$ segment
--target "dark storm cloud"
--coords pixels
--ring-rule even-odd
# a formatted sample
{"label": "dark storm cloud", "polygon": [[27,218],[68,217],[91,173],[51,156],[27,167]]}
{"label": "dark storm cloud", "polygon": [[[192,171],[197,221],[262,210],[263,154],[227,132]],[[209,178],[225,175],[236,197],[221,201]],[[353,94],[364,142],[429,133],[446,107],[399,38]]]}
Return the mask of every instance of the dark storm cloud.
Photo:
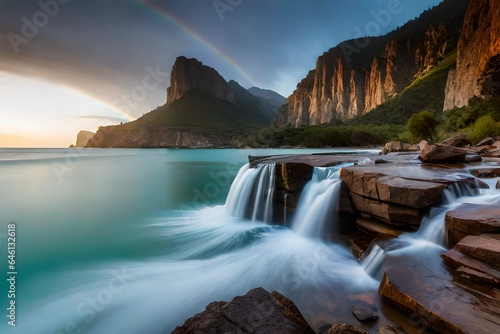
{"label": "dark storm cloud", "polygon": [[[112,104],[130,93],[148,74],[147,68],[158,68],[167,73],[178,55],[194,57],[215,68],[227,79],[235,79],[245,86],[253,84],[277,90],[287,96],[296,84],[315,64],[317,56],[343,40],[375,33],[383,34],[403,24],[439,1],[383,0],[332,1],[320,0],[287,1],[249,0],[173,0],[169,1],[147,0],[62,0],[56,13],[29,38],[23,37],[26,21],[41,20],[43,16],[35,17],[43,9],[37,1],[0,1],[0,70],[45,78],[78,88]],[[165,102],[165,90],[169,84],[166,76],[154,91],[149,91],[141,103],[128,109],[131,114],[138,116],[152,108]],[[374,15],[386,9],[396,1],[400,4],[398,13],[378,20]],[[13,44],[12,33],[25,39],[27,43]],[[373,29],[366,29],[369,22],[378,22],[378,31]],[[57,0],[40,0],[44,3],[52,3]],[[180,26],[172,17],[181,21]]]}

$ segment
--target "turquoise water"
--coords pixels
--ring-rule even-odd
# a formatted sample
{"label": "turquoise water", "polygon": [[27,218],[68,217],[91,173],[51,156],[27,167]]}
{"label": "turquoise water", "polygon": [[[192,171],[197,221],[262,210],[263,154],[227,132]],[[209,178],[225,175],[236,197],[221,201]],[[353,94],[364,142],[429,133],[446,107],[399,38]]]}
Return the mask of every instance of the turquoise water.
{"label": "turquoise water", "polygon": [[349,294],[376,294],[376,283],[369,279],[344,247],[298,236],[290,230],[235,218],[227,214],[223,205],[234,177],[249,155],[260,155],[320,152],[331,152],[335,150],[166,150],[92,149],[87,150],[55,149],[0,149],[0,269],[4,278],[7,274],[7,224],[16,223],[16,327],[7,326],[8,288],[5,278],[0,285],[0,296],[2,313],[1,333],[167,333],[214,300],[228,300],[257,286],[271,290],[275,289],[291,297],[299,306],[310,322],[317,323],[341,315],[332,301],[339,292],[334,286],[349,286]]}

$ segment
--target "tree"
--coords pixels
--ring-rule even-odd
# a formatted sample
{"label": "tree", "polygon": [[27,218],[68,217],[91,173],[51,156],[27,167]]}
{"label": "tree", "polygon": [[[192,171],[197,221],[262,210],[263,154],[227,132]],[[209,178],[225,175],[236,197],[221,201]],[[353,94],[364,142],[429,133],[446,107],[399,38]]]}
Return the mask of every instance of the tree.
{"label": "tree", "polygon": [[428,139],[432,142],[433,140],[433,136],[436,132],[436,127],[438,123],[434,114],[426,110],[411,116],[407,123],[407,127],[413,138],[417,140]]}

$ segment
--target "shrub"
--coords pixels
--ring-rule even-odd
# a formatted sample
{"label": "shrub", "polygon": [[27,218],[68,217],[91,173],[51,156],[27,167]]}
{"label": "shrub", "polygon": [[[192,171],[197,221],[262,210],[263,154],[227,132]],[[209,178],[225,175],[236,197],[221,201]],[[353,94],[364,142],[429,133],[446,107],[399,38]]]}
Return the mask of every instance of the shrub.
{"label": "shrub", "polygon": [[496,136],[500,132],[500,128],[499,123],[495,122],[495,121],[491,115],[486,115],[479,118],[473,125],[471,134],[470,134],[469,138],[473,143],[477,143],[483,139],[488,137],[492,137]]}
{"label": "shrub", "polygon": [[407,123],[407,128],[415,140],[418,141],[424,139],[428,140],[433,141],[433,135],[435,135],[438,122],[435,115],[425,109],[424,111],[418,113],[411,116]]}

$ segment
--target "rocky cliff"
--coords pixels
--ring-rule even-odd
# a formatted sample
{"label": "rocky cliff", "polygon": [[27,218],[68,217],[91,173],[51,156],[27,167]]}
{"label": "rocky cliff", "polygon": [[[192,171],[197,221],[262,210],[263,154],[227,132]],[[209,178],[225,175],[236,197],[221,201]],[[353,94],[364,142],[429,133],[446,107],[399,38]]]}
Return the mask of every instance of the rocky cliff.
{"label": "rocky cliff", "polygon": [[467,105],[470,99],[475,96],[482,98],[500,94],[500,3],[496,0],[477,0],[471,1],[467,11],[458,46],[456,71],[450,71],[446,88],[444,110],[448,110],[454,107],[461,107]]}
{"label": "rocky cliff", "polygon": [[300,83],[281,109],[276,124],[282,126],[290,124],[296,127],[326,123],[335,119],[346,120],[365,114],[381,104],[398,95],[416,79],[428,73],[449,53],[455,50],[468,2],[467,0],[448,0],[433,9],[422,14],[418,19],[411,21],[404,26],[384,36],[346,41],[331,49],[318,58],[316,66]]}
{"label": "rocky cliff", "polygon": [[82,148],[86,146],[89,141],[95,134],[94,132],[86,131],[83,130],[79,132],[77,136],[76,143],[75,147],[79,147]]}
{"label": "rocky cliff", "polygon": [[167,90],[167,104],[170,104],[178,99],[191,90],[197,88],[203,92],[228,102],[235,103],[235,98],[225,79],[214,69],[193,58],[189,59],[183,56],[179,56],[176,60],[172,68],[170,76],[170,86]]}
{"label": "rocky cliff", "polygon": [[148,148],[173,147],[211,148],[233,146],[239,146],[240,138],[245,136],[250,131],[269,125],[276,115],[274,111],[278,106],[264,99],[253,95],[234,81],[227,82],[215,69],[204,65],[196,59],[189,59],[185,57],[178,57],[172,68],[170,84],[166,104],[148,113],[136,120],[122,125],[101,127],[93,138],[88,142],[87,147],[113,147]]}

